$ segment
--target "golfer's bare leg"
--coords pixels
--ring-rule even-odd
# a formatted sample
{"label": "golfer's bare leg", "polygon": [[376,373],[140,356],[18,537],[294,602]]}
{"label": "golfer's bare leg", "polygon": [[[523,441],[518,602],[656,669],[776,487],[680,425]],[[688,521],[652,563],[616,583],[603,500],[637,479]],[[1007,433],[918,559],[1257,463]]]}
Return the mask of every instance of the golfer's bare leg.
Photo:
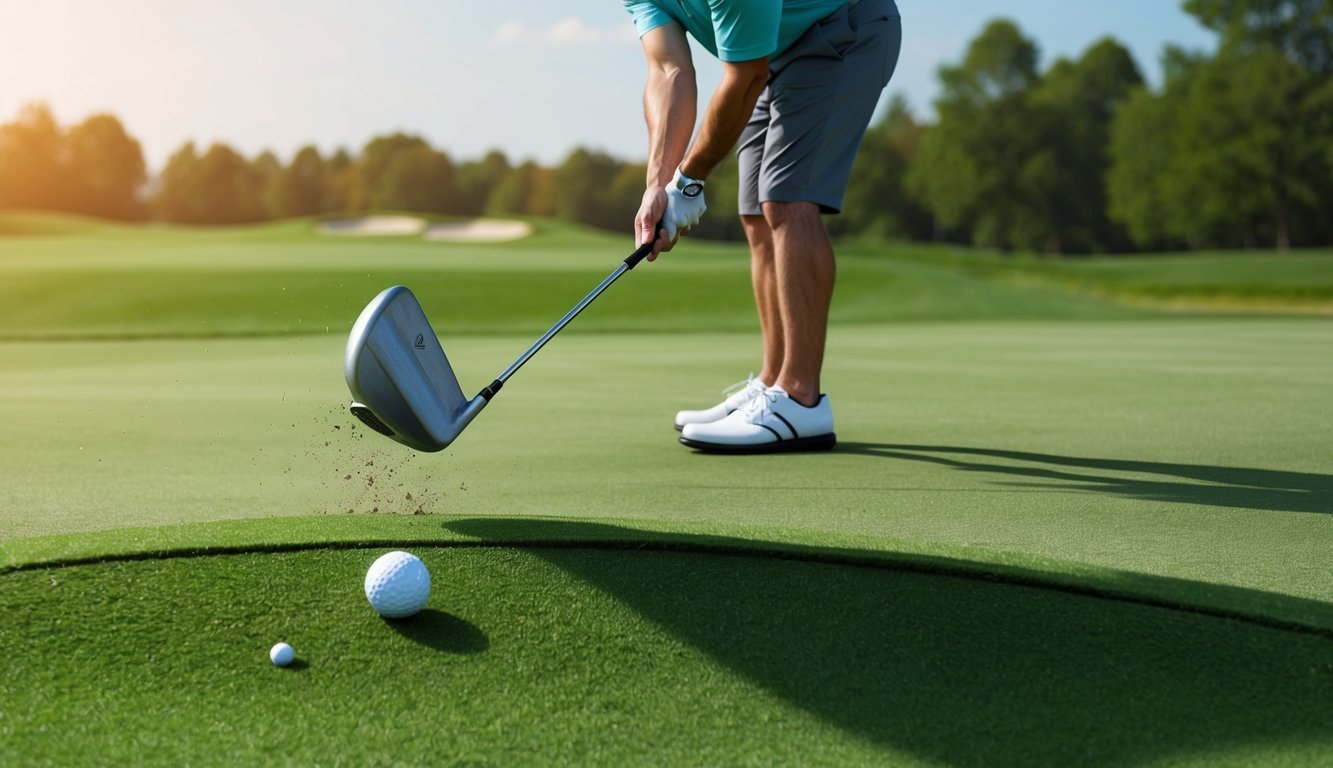
{"label": "golfer's bare leg", "polygon": [[784,354],[784,341],[779,304],[772,232],[764,216],[740,216],[750,246],[752,282],[763,341],[763,363],[759,378],[767,385],[772,385],[777,379],[783,364]]}
{"label": "golfer's bare leg", "polygon": [[820,376],[824,354],[828,315],[836,271],[834,254],[816,204],[803,202],[764,202],[764,217],[771,230],[783,346],[782,364],[774,385],[782,387],[791,397],[806,405],[817,404],[820,393]]}

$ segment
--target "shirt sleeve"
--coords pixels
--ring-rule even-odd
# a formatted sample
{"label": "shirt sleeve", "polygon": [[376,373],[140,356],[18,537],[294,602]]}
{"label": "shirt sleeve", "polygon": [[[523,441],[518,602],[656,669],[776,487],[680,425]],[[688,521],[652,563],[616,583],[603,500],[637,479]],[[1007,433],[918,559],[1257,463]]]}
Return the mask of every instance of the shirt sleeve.
{"label": "shirt sleeve", "polygon": [[718,58],[725,62],[747,61],[771,55],[777,47],[782,9],[782,0],[708,0],[715,33]]}
{"label": "shirt sleeve", "polygon": [[674,21],[675,20],[650,0],[623,0],[623,5],[631,16],[636,27],[637,32],[640,37],[653,29]]}

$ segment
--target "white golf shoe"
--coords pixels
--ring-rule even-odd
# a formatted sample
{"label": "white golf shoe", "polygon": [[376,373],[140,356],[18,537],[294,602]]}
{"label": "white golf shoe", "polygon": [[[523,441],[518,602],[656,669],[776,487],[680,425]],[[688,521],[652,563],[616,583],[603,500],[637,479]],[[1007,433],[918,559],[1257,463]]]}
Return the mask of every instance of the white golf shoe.
{"label": "white golf shoe", "polygon": [[704,452],[721,453],[759,453],[828,450],[837,445],[829,397],[822,394],[816,406],[810,407],[793,400],[781,387],[770,387],[746,404],[718,421],[684,425],[680,443]]}
{"label": "white golf shoe", "polygon": [[680,432],[686,425],[711,423],[722,419],[756,398],[766,389],[766,385],[759,379],[751,375],[743,382],[739,382],[724,390],[725,399],[721,403],[704,410],[681,410],[675,416],[675,429]]}

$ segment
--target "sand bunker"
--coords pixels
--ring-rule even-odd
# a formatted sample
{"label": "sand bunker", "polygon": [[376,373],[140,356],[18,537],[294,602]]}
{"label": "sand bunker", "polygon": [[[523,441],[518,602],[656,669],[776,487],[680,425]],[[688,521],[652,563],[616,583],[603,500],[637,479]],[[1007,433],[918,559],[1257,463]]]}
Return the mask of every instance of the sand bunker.
{"label": "sand bunker", "polygon": [[519,239],[531,235],[532,227],[527,222],[479,218],[468,222],[440,223],[431,225],[425,232],[426,239],[439,240],[481,242],[493,242]]}
{"label": "sand bunker", "polygon": [[418,235],[426,229],[426,221],[417,217],[398,215],[377,215],[320,223],[317,229],[321,234],[351,236],[401,236]]}
{"label": "sand bunker", "polygon": [[494,242],[514,240],[529,236],[533,229],[527,222],[518,221],[480,218],[468,221],[443,223],[428,225],[426,221],[417,217],[402,215],[374,215],[320,223],[316,228],[319,233],[327,235],[352,236],[407,236],[424,235],[425,239],[439,241]]}

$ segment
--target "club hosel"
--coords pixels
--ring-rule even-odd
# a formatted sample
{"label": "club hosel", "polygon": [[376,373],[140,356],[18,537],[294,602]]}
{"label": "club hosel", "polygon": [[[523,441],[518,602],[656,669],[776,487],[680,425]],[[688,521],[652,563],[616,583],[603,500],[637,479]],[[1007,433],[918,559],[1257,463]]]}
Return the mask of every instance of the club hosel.
{"label": "club hosel", "polygon": [[485,399],[488,403],[503,386],[503,381],[497,378],[489,385],[484,388],[479,392],[479,396]]}
{"label": "club hosel", "polygon": [[436,435],[438,446],[435,450],[443,449],[454,442],[463,431],[487,405],[489,400],[480,393],[468,402],[449,425],[448,431],[443,434]]}

